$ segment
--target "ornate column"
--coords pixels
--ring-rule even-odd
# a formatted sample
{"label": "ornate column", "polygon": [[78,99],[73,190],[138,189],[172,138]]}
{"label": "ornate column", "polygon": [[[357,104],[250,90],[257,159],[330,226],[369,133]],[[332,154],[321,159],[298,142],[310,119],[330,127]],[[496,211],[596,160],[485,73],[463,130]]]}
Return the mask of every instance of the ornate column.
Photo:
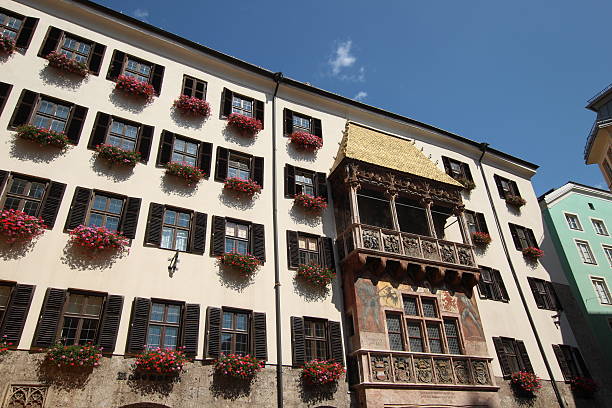
{"label": "ornate column", "polygon": [[387,197],[389,198],[391,215],[392,217],[393,229],[397,231],[400,231],[400,229],[395,200],[398,194],[398,192],[394,189],[387,189],[386,192]]}
{"label": "ornate column", "polygon": [[437,238],[432,215],[431,210],[431,208],[433,201],[431,198],[423,198],[422,197],[421,202],[425,207],[427,220],[428,222],[430,233],[433,238]]}
{"label": "ornate column", "polygon": [[453,209],[453,213],[457,218],[459,225],[464,245],[465,244],[471,244],[466,222],[464,216],[465,205],[456,205]]}

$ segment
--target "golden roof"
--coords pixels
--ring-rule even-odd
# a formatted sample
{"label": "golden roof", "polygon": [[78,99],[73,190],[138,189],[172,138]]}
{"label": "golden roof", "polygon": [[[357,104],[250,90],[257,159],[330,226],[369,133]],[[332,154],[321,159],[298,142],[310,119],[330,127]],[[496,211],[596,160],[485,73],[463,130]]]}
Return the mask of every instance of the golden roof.
{"label": "golden roof", "polygon": [[462,187],[462,185],[437,167],[431,160],[410,141],[365,127],[348,121],[338,155],[332,169],[333,170],[345,157],[410,174],[444,183]]}

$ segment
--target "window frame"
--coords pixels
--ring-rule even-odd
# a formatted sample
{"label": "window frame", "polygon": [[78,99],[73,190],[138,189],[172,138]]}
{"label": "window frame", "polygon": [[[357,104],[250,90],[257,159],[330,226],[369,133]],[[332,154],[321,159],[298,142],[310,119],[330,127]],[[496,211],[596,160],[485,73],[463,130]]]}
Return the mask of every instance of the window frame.
{"label": "window frame", "polygon": [[[316,172],[296,167],[294,167],[294,178],[295,194],[299,194],[304,193],[312,196],[316,196],[316,189],[317,187]],[[312,190],[312,193],[305,193],[304,190],[307,185],[308,184],[301,181],[298,182],[298,176],[307,179],[309,178],[311,182],[310,186]]]}
{"label": "window frame", "polygon": [[[509,223],[509,227],[512,235],[513,229],[521,245],[521,249],[516,249],[521,251],[528,247],[532,247],[539,248],[538,244],[532,229],[517,224]],[[519,233],[522,233],[527,246],[524,246],[521,238]]]}
{"label": "window frame", "polygon": [[[469,164],[446,156],[442,156],[445,157],[448,163],[448,169],[447,174],[454,179],[464,178],[468,180],[473,181],[470,171],[466,170],[466,166],[469,170]],[[457,172],[453,167],[453,165],[458,166],[460,170]]]}
{"label": "window frame", "polygon": [[[162,236],[159,247],[163,249],[180,252],[189,252],[189,245],[191,241],[192,237],[192,231],[194,219],[194,212],[189,210],[179,208],[170,206],[164,206],[163,210],[162,221]],[[176,246],[177,231],[187,231],[186,245],[184,249],[177,249]],[[172,248],[163,247],[163,236],[165,228],[172,229]],[[189,223],[187,227],[180,226],[177,224],[178,220],[178,214],[187,214],[189,217]],[[166,224],[166,211],[172,211],[176,213],[175,218],[175,224]]]}
{"label": "window frame", "polygon": [[[589,276],[595,293],[600,305],[612,306],[612,297],[608,286],[605,278],[597,276]],[[603,303],[599,293],[597,287],[596,282],[601,284],[608,301]]]}
{"label": "window frame", "polygon": [[97,320],[97,322],[94,339],[91,342],[95,344],[100,333],[100,329],[108,294],[102,292],[78,290],[78,289],[73,290],[69,289],[66,293],[66,295],[62,309],[61,314],[56,333],[56,338],[63,343],[61,344],[68,345],[63,340],[61,336],[64,328],[65,318],[75,318],[79,319],[77,326],[77,330],[75,334],[74,345],[79,345],[80,337],[82,331],[83,321],[87,319],[93,319],[93,315],[88,315],[83,312],[86,303],[84,302],[79,313],[68,312],[68,308],[70,300],[70,296],[85,296],[86,298],[95,297],[101,298],[100,309],[98,316],[95,320]]}
{"label": "window frame", "polygon": [[[155,347],[160,347],[162,350],[168,347],[164,344],[166,328],[171,327],[176,327],[177,329],[176,345],[174,349],[175,350],[182,346],[183,334],[183,322],[185,310],[185,303],[165,299],[151,298],[150,301],[150,306],[149,315],[147,319],[147,324],[144,348],[145,350],[149,350],[149,331],[152,326],[160,326],[162,330],[160,332],[160,345]],[[179,306],[179,317],[177,323],[166,322],[169,306]],[[151,319],[153,310],[155,304],[160,304],[164,306],[164,313],[162,321],[154,321]]]}
{"label": "window frame", "polygon": [[[55,51],[61,53],[69,57],[61,51],[66,50],[73,53],[78,55],[85,56],[85,55],[81,53],[76,50],[68,49],[64,48],[64,44],[67,37],[81,43],[89,45],[90,48],[88,54],[86,55],[86,61],[81,63],[89,66],[95,45],[95,42],[80,36],[62,30],[62,34]],[[71,59],[76,60],[76,58],[70,57],[68,58]]]}
{"label": "window frame", "polygon": [[[575,245],[582,263],[589,265],[598,265],[597,261],[588,241],[579,239],[574,239]],[[593,262],[586,261],[582,250],[581,249],[580,245],[584,245],[586,247],[588,254]]]}
{"label": "window frame", "polygon": [[[309,116],[295,112],[292,111],[292,123],[293,131],[301,131],[309,133],[312,133],[313,123],[313,118]],[[296,125],[295,120],[296,117],[301,119],[302,120],[308,121],[308,127],[305,127],[301,125]]]}
{"label": "window frame", "polygon": [[[609,236],[609,233],[606,225],[604,220],[596,218],[590,217],[593,228],[596,235],[603,236]],[[596,228],[596,223],[600,223],[602,228],[603,233],[600,233],[597,227]]]}
{"label": "window frame", "polygon": [[[575,231],[579,231],[584,232],[584,229],[580,220],[578,214],[566,212],[563,212],[566,222],[566,223],[569,229]],[[572,216],[576,224],[576,228],[573,228],[571,224],[570,219]]]}
{"label": "window frame", "polygon": [[[249,117],[256,120],[255,103],[255,99],[251,97],[248,97],[244,95],[232,92],[232,97],[231,104],[230,115],[234,113]],[[244,113],[249,111],[243,108],[245,102],[251,102],[251,110],[249,115]],[[234,99],[237,99],[241,101],[240,108],[236,108],[234,105]],[[240,112],[235,112],[234,109],[236,109]]]}
{"label": "window frame", "polygon": [[[507,303],[509,302],[509,297],[507,294],[507,289],[504,282],[500,271],[490,267],[479,265],[480,275],[481,280],[478,285],[478,291],[480,299],[485,299]],[[487,285],[491,294],[491,298],[481,291],[481,285]],[[484,276],[483,271],[488,273],[489,277],[488,281],[484,280]],[[497,273],[499,273],[500,281],[498,281]],[[504,298],[504,292],[506,296]]]}
{"label": "window frame", "polygon": [[[202,142],[192,139],[180,136],[175,134],[173,138],[172,145],[172,149],[170,155],[170,162],[175,162],[174,157],[175,152],[180,155],[189,157],[194,159],[193,167],[199,167],[200,157],[200,147]],[[176,141],[178,140],[182,141],[187,147],[187,143],[196,145],[196,151],[195,155],[186,151],[175,151],[176,145]],[[183,163],[190,164],[183,160],[179,163]]]}
{"label": "window frame", "polygon": [[115,122],[120,123],[125,127],[130,126],[137,128],[135,140],[133,138],[134,145],[134,149],[130,152],[139,152],[139,147],[141,139],[141,135],[142,131],[144,125],[140,123],[135,122],[114,116],[110,114],[110,118],[104,137],[104,144],[111,145],[123,149],[123,147],[114,145],[110,141],[110,137],[113,136],[118,138],[122,140],[126,140],[131,141],[130,137],[126,137],[125,133],[121,134],[116,133],[112,132],[113,125]]}
{"label": "window frame", "polygon": [[[315,359],[328,360],[331,354],[329,338],[329,329],[326,319],[308,317],[304,317],[304,330],[305,352],[305,360],[308,361]],[[322,325],[323,329],[323,336],[316,336],[316,325],[318,324]],[[319,356],[317,344],[323,344],[323,350],[325,350],[325,356]],[[312,335],[308,337],[306,328],[307,324],[311,324]],[[306,344],[311,341],[311,355],[309,359]]]}
{"label": "window frame", "polygon": [[[202,80],[190,75],[184,74],[181,86],[181,94],[196,98],[201,100],[206,101],[207,89],[208,84],[207,81]],[[185,83],[188,78],[194,81],[193,87],[190,95],[185,93]],[[197,92],[197,84],[203,84],[204,90],[202,91],[203,95],[202,98],[198,98],[195,94]]]}
{"label": "window frame", "polygon": [[[121,69],[120,75],[128,76],[133,78],[139,81],[151,84],[153,77],[154,70],[155,64],[145,60],[126,53],[124,56],[123,63]],[[145,65],[149,66],[149,73],[146,81],[141,81],[139,78],[140,76],[145,77],[143,73],[129,69],[128,68],[128,61],[132,60],[140,65]],[[127,73],[133,74],[129,76]],[[131,76],[135,74],[137,76]]]}
{"label": "window frame", "polygon": [[[311,234],[304,233],[298,232],[298,253],[299,263],[307,265],[312,264],[321,265],[320,246],[319,237]],[[309,240],[310,242],[314,241],[316,245],[316,250],[309,250]],[[316,256],[316,262],[313,264],[312,260],[308,261],[307,260],[309,256],[312,257]],[[306,243],[306,248],[301,248],[301,240],[304,239]],[[302,253],[305,253],[305,262],[302,262]]]}
{"label": "window frame", "polygon": [[612,267],[612,245],[602,244],[601,244],[603,252],[611,267]]}
{"label": "window frame", "polygon": [[[488,227],[486,224],[486,218],[484,217],[484,213],[479,212],[470,210],[464,210],[464,217],[468,231],[471,234],[475,232],[481,232],[488,233]],[[470,220],[468,220],[468,215],[473,222],[471,223],[474,227],[474,231],[471,230],[470,225]],[[482,220],[484,221],[484,225],[481,225],[481,220],[479,216],[482,216]]]}
{"label": "window frame", "polygon": [[[497,174],[493,175],[499,180],[498,187],[501,198],[506,199],[508,195],[512,195],[516,196],[521,197],[518,187],[517,183],[513,180],[504,177]],[[505,186],[508,186],[507,191]]]}
{"label": "window frame", "polygon": [[[51,183],[50,180],[33,177],[17,173],[10,173],[4,186],[0,200],[0,209],[4,209],[8,198],[14,198],[19,199],[20,203],[18,207],[18,211],[23,211],[26,201],[34,201],[39,202],[35,216],[40,216]],[[40,198],[36,198],[19,194],[11,193],[10,190],[13,184],[15,178],[26,181],[26,185],[31,189],[32,183],[44,184],[44,192]]]}
{"label": "window frame", "polygon": [[[90,222],[92,211],[95,213],[100,214],[104,217],[104,221],[103,226],[108,229],[106,226],[106,222],[107,216],[112,216],[118,218],[118,224],[116,232],[118,232],[121,230],[122,222],[125,212],[127,200],[127,197],[114,194],[103,191],[97,190],[93,190],[89,202],[85,219],[85,225],[90,227]],[[106,206],[104,211],[98,210],[94,210],[93,207],[95,200],[96,195],[105,196],[108,200],[107,206]],[[108,212],[107,210],[110,205],[110,199],[116,199],[122,201],[122,206],[120,214],[112,213]]]}
{"label": "window frame", "polygon": [[26,16],[14,12],[0,7],[0,13],[5,14],[9,18],[13,18],[17,20],[20,20],[20,24],[18,29],[16,30],[3,23],[5,22],[0,23],[0,32],[4,32],[4,29],[15,33],[15,36],[10,38],[14,41],[16,41],[20,34],[23,28],[26,18]]}
{"label": "window frame", "polygon": [[[227,253],[235,252],[240,253],[236,251],[227,251],[227,243],[228,237],[236,242],[246,242],[246,254],[250,254],[251,242],[251,228],[252,224],[248,222],[231,218],[225,218],[224,233],[224,252]],[[236,235],[231,236],[227,234],[227,229],[228,223],[232,223],[236,226],[245,226],[246,228],[247,234],[246,238],[241,238]],[[238,227],[234,229],[238,232]],[[238,248],[235,244],[233,248]]]}
{"label": "window frame", "polygon": [[[37,94],[36,102],[33,106],[32,110],[28,119],[27,123],[38,127],[34,122],[37,115],[50,119],[52,124],[54,120],[55,121],[64,122],[64,129],[60,132],[66,134],[71,119],[76,105],[72,103],[42,94]],[[43,102],[51,103],[57,106],[58,105],[65,107],[68,107],[68,114],[65,119],[58,116],[52,115],[46,113],[38,112]],[[50,130],[52,128],[44,128]]]}
{"label": "window frame", "polygon": [[8,288],[8,294],[7,298],[6,305],[4,305],[0,304],[0,327],[2,327],[4,320],[5,317],[11,303],[12,296],[15,289],[16,284],[11,282],[1,281],[0,282],[0,287],[4,287]]}
{"label": "window frame", "polygon": [[230,169],[234,169],[238,172],[246,170],[234,167],[229,164],[233,161],[232,160],[232,156],[236,156],[239,160],[233,160],[234,161],[240,163],[241,161],[244,163],[248,161],[248,167],[247,171],[249,175],[247,179],[240,179],[243,180],[248,180],[252,179],[253,169],[254,165],[253,160],[253,156],[252,156],[232,150],[228,150],[227,163],[227,178],[237,177],[241,178],[237,176],[230,176]]}
{"label": "window frame", "polygon": [[[219,353],[223,354],[222,345],[222,338],[224,333],[233,335],[231,341],[230,354],[236,354],[236,335],[241,334],[246,334],[247,338],[246,344],[247,348],[245,355],[251,354],[253,351],[253,343],[252,345],[253,337],[253,312],[249,310],[230,307],[221,307],[221,316],[219,342]],[[238,314],[245,314],[247,317],[247,328],[245,332],[235,328],[237,320],[235,317]],[[233,329],[223,328],[224,313],[232,313],[234,316],[232,320]]]}
{"label": "window frame", "polygon": [[[404,326],[405,317],[402,312],[392,311],[385,311],[385,329],[389,346],[389,350],[394,351],[406,351],[407,347],[406,340],[406,336],[407,332]],[[400,338],[401,350],[396,350],[391,347],[391,334],[398,334]],[[389,330],[389,326],[388,322],[390,318],[398,320],[399,328],[399,332],[392,332]]]}

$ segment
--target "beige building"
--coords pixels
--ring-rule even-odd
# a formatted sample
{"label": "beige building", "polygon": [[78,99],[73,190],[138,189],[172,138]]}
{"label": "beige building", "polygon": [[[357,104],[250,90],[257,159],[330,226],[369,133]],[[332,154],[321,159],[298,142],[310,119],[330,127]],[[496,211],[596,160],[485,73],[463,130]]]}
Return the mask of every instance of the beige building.
{"label": "beige building", "polygon": [[[114,407],[292,406],[430,407],[434,406],[515,407],[526,402],[511,390],[509,378],[516,371],[534,371],[544,382],[532,406],[577,406],[563,367],[583,361],[561,305],[572,301],[566,280],[554,260],[527,262],[521,251],[543,242],[544,228],[531,180],[538,166],[424,123],[354,101],[249,64],[85,0],[0,0],[0,29],[16,41],[15,53],[0,56],[0,128],[7,129],[0,152],[0,204],[42,217],[49,228],[33,242],[0,244],[0,335],[6,335],[14,349],[0,359],[0,407]],[[105,347],[101,365],[83,376],[47,368],[44,351],[59,340],[69,344],[90,341]],[[151,346],[182,347],[192,360],[176,383],[133,371],[134,356]],[[123,234],[130,241],[129,254],[96,256],[70,243],[70,232],[80,225],[102,225]],[[266,364],[251,384],[235,383],[214,372],[212,363],[223,353],[251,354]],[[313,387],[300,381],[301,365],[312,359],[330,359],[347,366],[347,374],[333,387]],[[65,131],[70,146],[63,150],[16,138],[17,127],[27,124]],[[337,275],[327,290],[313,288],[295,275],[300,264],[312,263],[337,270]],[[252,254],[263,264],[255,274],[246,276],[221,263],[218,258],[230,250]],[[199,166],[207,175],[193,187],[164,172],[169,161],[184,161]],[[140,159],[133,168],[106,162],[95,150],[104,143],[140,153]],[[184,115],[172,106],[181,93],[208,101],[212,113],[206,120]],[[154,94],[148,103],[114,89],[121,74],[150,83]],[[52,67],[44,57],[56,50],[86,64],[89,74],[84,78]],[[232,112],[259,119],[264,129],[249,138],[226,125]],[[255,180],[263,189],[251,199],[237,196],[223,187],[227,177]],[[299,149],[287,136],[299,130],[321,137],[324,144],[317,152]],[[329,204],[320,214],[302,210],[292,197],[299,192],[321,197]],[[473,232],[487,232],[492,240],[487,248],[473,246]],[[507,203],[518,197],[526,201],[519,209]]]}
{"label": "beige building", "polygon": [[589,134],[587,140],[584,153],[584,157],[586,164],[597,164],[606,182],[609,189],[612,190],[612,135],[610,132],[610,126],[612,123],[612,87],[609,86],[590,99],[586,108],[595,112],[597,116]]}

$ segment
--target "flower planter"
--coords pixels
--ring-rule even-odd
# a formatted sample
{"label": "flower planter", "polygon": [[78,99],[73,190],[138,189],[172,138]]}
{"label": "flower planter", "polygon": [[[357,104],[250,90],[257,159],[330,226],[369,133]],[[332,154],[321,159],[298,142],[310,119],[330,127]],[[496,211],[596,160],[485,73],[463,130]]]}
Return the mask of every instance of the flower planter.
{"label": "flower planter", "polygon": [[234,252],[226,253],[220,257],[221,262],[225,265],[229,266],[239,272],[243,275],[247,276],[252,274],[256,272],[261,264],[260,260],[254,256],[250,254],[241,254]]}
{"label": "flower planter", "polygon": [[571,380],[570,385],[572,392],[579,396],[579,397],[588,399],[593,398],[599,387],[592,379],[584,377],[576,377]]}
{"label": "flower planter", "polygon": [[211,110],[208,102],[204,100],[198,98],[185,95],[181,95],[178,99],[174,101],[173,106],[180,111],[186,114],[204,118],[209,118]]}
{"label": "flower planter", "polygon": [[0,356],[7,354],[10,348],[10,347],[14,344],[7,341],[7,336],[5,335],[0,338]]}
{"label": "flower planter", "polygon": [[322,138],[307,132],[299,131],[290,134],[290,141],[297,147],[304,150],[315,151],[319,149],[323,146]]}
{"label": "flower planter", "polygon": [[104,227],[89,227],[84,225],[80,225],[71,231],[70,232],[70,238],[73,245],[79,246],[95,252],[112,251],[122,252],[127,250],[129,243],[129,239],[117,232],[110,231]]}
{"label": "flower planter", "polygon": [[0,234],[4,237],[7,242],[11,243],[17,241],[21,241],[30,240],[44,233],[45,227],[43,218],[31,216],[21,211],[17,210],[10,209],[0,211]]}
{"label": "flower planter", "polygon": [[305,363],[303,366],[301,376],[304,382],[311,385],[318,385],[318,386],[336,383],[345,371],[341,364],[331,361],[313,360]]}
{"label": "flower planter", "polygon": [[86,77],[89,73],[87,66],[83,63],[69,57],[62,53],[57,52],[53,51],[45,57],[49,62],[49,66],[83,77]]}
{"label": "flower planter", "polygon": [[233,354],[225,355],[222,354],[219,359],[215,361],[214,368],[217,373],[226,376],[242,380],[251,380],[263,367],[263,362],[261,362],[251,355],[241,356]]}
{"label": "flower planter", "polygon": [[117,77],[115,88],[116,89],[126,94],[142,98],[148,101],[154,96],[155,91],[152,85],[146,82],[140,81],[132,77],[121,75]]}
{"label": "flower planter", "polygon": [[197,167],[192,166],[186,163],[171,162],[166,165],[166,173],[180,178],[184,179],[190,187],[191,186],[197,184],[206,174],[201,170]]}
{"label": "flower planter", "polygon": [[259,132],[263,129],[262,122],[254,118],[239,114],[233,113],[228,116],[227,120],[228,126],[238,131],[244,136],[248,136],[253,137]]}
{"label": "flower planter", "polygon": [[519,196],[515,195],[507,195],[505,198],[506,203],[516,208],[520,208],[526,204],[526,200],[523,198]]}
{"label": "flower planter", "polygon": [[62,132],[57,132],[43,128],[39,128],[32,125],[23,125],[17,128],[16,136],[22,139],[31,141],[43,146],[51,146],[61,148],[65,148],[69,142],[68,137]]}
{"label": "flower planter", "polygon": [[225,180],[224,189],[229,190],[243,194],[251,197],[257,194],[261,191],[261,186],[253,180],[244,180],[239,178],[233,177]]}
{"label": "flower planter", "polygon": [[544,256],[544,251],[534,247],[529,247],[522,250],[523,256],[529,260],[533,261],[537,261],[540,258]]}
{"label": "flower planter", "polygon": [[302,264],[298,266],[296,275],[316,286],[325,287],[330,284],[336,275],[334,271],[329,268],[323,267],[319,265],[311,264],[308,265]]}
{"label": "flower planter", "polygon": [[154,348],[143,352],[138,355],[134,364],[134,370],[141,374],[162,375],[172,377],[180,374],[184,369],[187,359],[181,350],[177,350]]}
{"label": "flower planter", "polygon": [[48,349],[45,356],[45,361],[51,364],[57,365],[59,368],[67,369],[90,368],[99,366],[99,361],[102,356],[102,348],[99,347],[90,343],[83,345],[72,345],[66,346],[58,343]]}
{"label": "flower planter", "polygon": [[15,41],[10,37],[6,35],[0,35],[0,53],[9,55],[13,53],[15,49]]}
{"label": "flower planter", "polygon": [[511,379],[511,384],[515,389],[521,396],[530,397],[534,397],[541,387],[541,380],[534,373],[522,371],[518,371],[520,372],[513,373]]}
{"label": "flower planter", "polygon": [[481,232],[473,232],[471,236],[472,237],[472,241],[475,246],[486,248],[490,244],[492,240],[491,236],[487,233]]}
{"label": "flower planter", "polygon": [[455,179],[457,181],[463,185],[465,190],[470,191],[474,189],[476,185],[475,185],[474,181],[471,180],[465,177],[460,177]]}
{"label": "flower planter", "polygon": [[325,209],[327,205],[325,198],[321,197],[317,197],[303,193],[295,195],[294,199],[294,203],[299,206],[309,211],[315,212],[319,212]]}
{"label": "flower planter", "polygon": [[99,157],[110,162],[114,164],[118,164],[128,166],[134,166],[142,158],[139,152],[125,150],[118,147],[106,144],[102,144],[95,147]]}

